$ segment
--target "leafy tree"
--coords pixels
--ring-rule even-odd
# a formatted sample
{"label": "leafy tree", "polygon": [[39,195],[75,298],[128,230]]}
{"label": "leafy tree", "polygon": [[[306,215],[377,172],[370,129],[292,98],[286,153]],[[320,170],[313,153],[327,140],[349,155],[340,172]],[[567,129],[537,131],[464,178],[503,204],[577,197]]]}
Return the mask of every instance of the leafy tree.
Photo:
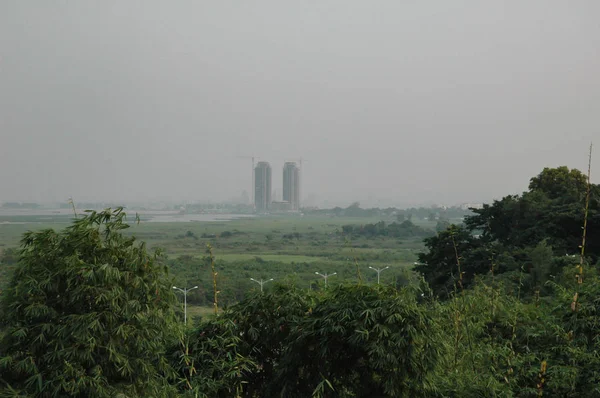
{"label": "leafy tree", "polygon": [[188,230],[185,234],[185,237],[188,238],[192,238],[197,239],[196,235],[191,231]]}
{"label": "leafy tree", "polygon": [[583,199],[587,188],[587,177],[577,169],[570,169],[564,165],[556,168],[544,168],[540,174],[530,179],[529,192],[542,192],[551,200],[557,199],[566,200],[576,200]]}
{"label": "leafy tree", "polygon": [[[577,382],[577,368],[562,354],[569,352],[568,334],[564,331],[559,319],[552,313],[556,303],[543,303],[524,302],[516,296],[504,293],[504,286],[500,285],[494,288],[477,280],[474,286],[453,300],[433,304],[430,310],[437,326],[432,329],[432,334],[436,340],[435,345],[440,352],[440,358],[434,371],[427,376],[431,385],[435,386],[435,392],[428,395],[435,397],[462,396],[489,397],[539,397],[540,390],[544,396],[574,397],[583,395],[593,387],[591,383],[574,388]],[[541,365],[545,362],[547,366],[545,380],[541,389],[539,374]]]}
{"label": "leafy tree", "polygon": [[179,396],[210,398],[223,397],[223,398],[236,397],[243,393],[243,389],[246,380],[259,370],[254,362],[241,354],[240,350],[244,347],[239,330],[235,323],[227,317],[213,318],[201,323],[195,328],[189,331],[180,339],[180,343],[170,348],[168,355],[183,382],[178,383]]}
{"label": "leafy tree", "polygon": [[278,367],[277,385],[280,389],[280,396],[293,397],[319,396],[328,397],[351,397],[408,396],[425,395],[424,377],[438,359],[429,334],[433,319],[416,302],[417,293],[408,289],[398,291],[390,287],[349,286],[339,286],[327,292],[304,318],[293,327]]}
{"label": "leafy tree", "polygon": [[5,333],[0,342],[0,380],[7,389],[30,396],[47,397],[63,396],[84,397],[113,397],[120,392],[130,396],[172,396],[172,390],[166,379],[175,376],[164,355],[166,341],[170,339],[174,327],[174,295],[166,277],[166,269],[159,263],[158,253],[148,254],[144,244],[137,244],[135,238],[122,236],[121,231],[128,227],[122,209],[91,212],[61,232],[46,230],[26,233],[22,241],[19,265],[2,302],[6,325]]}
{"label": "leafy tree", "polygon": [[171,357],[180,373],[189,381],[181,386],[183,391],[187,390],[202,397],[228,397],[241,395],[251,397],[278,396],[278,386],[274,382],[274,372],[284,349],[289,342],[290,329],[310,310],[312,300],[306,292],[291,286],[276,284],[271,292],[255,294],[228,309],[220,316],[202,323],[188,334],[186,346],[179,346],[172,351]]}
{"label": "leafy tree", "polygon": [[553,262],[553,254],[552,249],[545,241],[541,241],[531,252],[531,268],[530,272],[532,279],[532,283],[535,289],[539,291],[550,276],[551,269]]}
{"label": "leafy tree", "polygon": [[509,195],[500,200],[496,200],[490,205],[485,203],[481,209],[473,209],[474,215],[465,218],[465,225],[468,230],[473,231],[479,231],[485,241],[495,240],[499,240],[508,244],[508,242],[512,229],[516,227],[520,209],[519,202],[519,196],[513,195]]}
{"label": "leafy tree", "polygon": [[293,287],[277,286],[270,294],[257,294],[225,311],[220,317],[203,323],[191,333],[188,344],[171,355],[178,369],[189,382],[181,385],[197,396],[224,397],[235,396],[258,397],[294,397],[317,396],[327,397],[382,396],[412,396],[418,392],[423,397],[425,375],[434,367],[437,357],[430,334],[433,321],[416,299],[419,293],[411,289],[396,290],[391,287],[354,285],[336,287],[317,294],[304,292]]}
{"label": "leafy tree", "polygon": [[[548,352],[549,361],[554,362],[557,369],[564,368],[568,369],[571,376],[570,382],[558,386],[564,391],[560,396],[585,397],[593,397],[600,396],[600,358],[598,354],[600,350],[600,279],[596,268],[588,268],[583,284],[577,284],[572,269],[565,268],[559,278],[559,283],[552,284],[555,291],[553,298],[552,314],[556,319],[555,329],[560,338],[543,348]],[[577,301],[573,296],[577,292]]]}
{"label": "leafy tree", "polygon": [[[474,252],[482,247],[480,241],[474,237],[469,230],[459,226],[452,225],[445,230],[432,237],[423,240],[428,251],[419,254],[419,264],[415,267],[415,271],[420,272],[435,294],[446,298],[454,291],[455,287],[460,288],[457,284],[460,280],[463,288],[468,286],[475,274],[490,268],[490,262],[486,261],[487,253]],[[459,271],[459,260],[461,266]]]}
{"label": "leafy tree", "polygon": [[234,322],[241,337],[242,342],[238,347],[242,355],[248,358],[256,364],[259,369],[246,377],[244,389],[247,396],[277,396],[280,392],[280,386],[274,382],[276,371],[285,349],[290,343],[290,332],[308,313],[310,309],[314,304],[314,298],[302,290],[298,289],[292,285],[287,286],[276,284],[269,294],[256,294],[234,306],[225,317]]}
{"label": "leafy tree", "polygon": [[[426,239],[427,252],[420,255],[420,262],[426,264],[417,267],[436,293],[442,296],[452,288],[451,273],[457,278],[456,256],[453,249],[451,237],[454,233],[459,255],[462,256],[463,287],[469,283],[475,274],[485,275],[490,268],[491,258],[494,254],[503,258],[505,262],[497,264],[496,273],[517,270],[514,263],[525,263],[533,267],[532,280],[527,289],[539,290],[552,269],[560,263],[551,258],[577,254],[581,245],[585,198],[587,190],[587,177],[577,170],[560,167],[552,169],[547,168],[531,179],[529,190],[520,195],[509,195],[490,204],[486,204],[480,209],[473,209],[474,214],[466,217],[464,229],[455,229],[451,226],[446,232],[438,230],[438,236]],[[600,186],[592,184],[590,188],[590,199],[587,229],[588,236],[600,235]],[[587,239],[586,252],[592,264],[600,257],[600,239]],[[546,253],[542,264],[537,255],[542,252]],[[536,257],[537,265],[533,266],[530,254]],[[547,249],[537,246],[546,241]],[[547,247],[552,249],[553,256],[549,255]],[[477,240],[470,235],[480,235]]]}
{"label": "leafy tree", "polygon": [[451,225],[449,221],[445,219],[439,219],[436,225],[436,231],[437,233],[441,232],[445,230]]}
{"label": "leafy tree", "polygon": [[[509,195],[489,205],[484,205],[482,209],[473,209],[474,215],[465,218],[465,224],[470,231],[481,231],[484,238],[488,241],[497,241],[508,247],[533,247],[546,238],[556,255],[576,254],[581,243],[581,230],[584,216],[583,211],[587,186],[587,177],[576,169],[570,170],[564,166],[555,169],[546,168],[537,176],[532,178],[528,190],[521,195]],[[592,183],[588,220],[588,234],[593,235],[600,233],[600,186]],[[593,240],[588,243],[586,250],[594,262],[600,255],[600,242]]]}

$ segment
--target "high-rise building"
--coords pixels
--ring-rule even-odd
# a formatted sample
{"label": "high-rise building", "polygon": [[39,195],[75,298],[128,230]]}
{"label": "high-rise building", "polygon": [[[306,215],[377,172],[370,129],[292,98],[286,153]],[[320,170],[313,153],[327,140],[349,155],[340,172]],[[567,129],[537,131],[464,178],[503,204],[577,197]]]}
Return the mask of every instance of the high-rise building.
{"label": "high-rise building", "polygon": [[283,169],[283,200],[289,202],[292,210],[299,210],[300,206],[300,175],[299,170],[295,162],[285,162]]}
{"label": "high-rise building", "polygon": [[271,202],[271,168],[268,162],[261,161],[256,164],[255,171],[255,205],[256,211],[266,211],[270,208]]}

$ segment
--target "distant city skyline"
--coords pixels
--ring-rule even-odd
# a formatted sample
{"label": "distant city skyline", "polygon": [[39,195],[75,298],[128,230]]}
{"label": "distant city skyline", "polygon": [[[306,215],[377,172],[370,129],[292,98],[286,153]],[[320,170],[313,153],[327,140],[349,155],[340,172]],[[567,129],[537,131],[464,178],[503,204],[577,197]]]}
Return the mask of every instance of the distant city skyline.
{"label": "distant city skyline", "polygon": [[286,162],[283,167],[283,201],[289,202],[291,210],[297,211],[301,208],[300,187],[301,180],[300,171],[295,162]]}
{"label": "distant city skyline", "polygon": [[285,162],[282,171],[282,198],[280,201],[277,193],[277,189],[272,180],[273,174],[271,165],[268,161],[264,160],[257,163],[253,171],[252,182],[254,185],[254,210],[258,212],[275,211],[298,211],[301,207],[300,187],[301,181],[300,170],[295,162]]}
{"label": "distant city skyline", "polygon": [[265,161],[259,161],[254,170],[254,178],[255,190],[254,205],[256,212],[261,212],[268,211],[270,207],[272,199],[271,200],[272,190],[272,172],[270,164]]}

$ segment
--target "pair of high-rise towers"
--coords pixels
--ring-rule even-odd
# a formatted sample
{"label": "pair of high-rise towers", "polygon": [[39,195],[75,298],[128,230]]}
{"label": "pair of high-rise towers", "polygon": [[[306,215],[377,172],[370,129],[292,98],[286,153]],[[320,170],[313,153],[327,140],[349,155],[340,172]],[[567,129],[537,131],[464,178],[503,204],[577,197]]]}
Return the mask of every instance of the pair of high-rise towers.
{"label": "pair of high-rise towers", "polygon": [[[271,210],[273,204],[271,190],[272,186],[271,179],[272,181],[271,165],[267,162],[262,161],[257,163],[254,172],[254,201],[256,211],[262,212]],[[283,202],[277,202],[278,211],[284,209],[295,211],[300,210],[300,171],[295,162],[285,162],[283,168]]]}

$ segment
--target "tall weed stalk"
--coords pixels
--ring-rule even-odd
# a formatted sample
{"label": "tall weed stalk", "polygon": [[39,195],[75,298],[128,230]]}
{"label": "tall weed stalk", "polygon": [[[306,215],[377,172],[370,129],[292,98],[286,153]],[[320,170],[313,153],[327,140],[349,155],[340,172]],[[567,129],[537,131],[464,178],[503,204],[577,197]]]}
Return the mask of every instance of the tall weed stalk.
{"label": "tall weed stalk", "polygon": [[209,254],[211,265],[211,271],[213,279],[213,295],[214,293],[213,300],[214,314],[217,315],[218,313],[218,294],[220,293],[217,288],[217,274],[215,266],[215,259],[211,245],[207,243],[207,253]]}
{"label": "tall weed stalk", "polygon": [[571,304],[571,310],[576,312],[578,308],[579,287],[583,282],[583,268],[585,260],[585,252],[589,207],[591,187],[591,169],[592,151],[593,147],[590,143],[588,159],[588,168],[586,190],[584,214],[582,238],[582,242],[580,246],[580,258],[576,276],[578,285]]}
{"label": "tall weed stalk", "polygon": [[[467,307],[463,283],[463,274],[461,267],[461,257],[459,256],[458,249],[453,231],[451,235],[456,261],[458,273],[458,278],[457,282],[455,285],[455,295],[454,299],[455,309],[455,319],[457,330],[456,344],[455,349],[458,349],[458,337],[459,339],[458,329],[460,325],[460,319],[463,318],[467,341],[469,348],[473,372],[476,371],[473,355],[473,349],[468,321],[467,317],[465,315]],[[457,284],[460,289],[462,305],[462,307],[459,311],[458,307],[456,289],[456,284]]]}

